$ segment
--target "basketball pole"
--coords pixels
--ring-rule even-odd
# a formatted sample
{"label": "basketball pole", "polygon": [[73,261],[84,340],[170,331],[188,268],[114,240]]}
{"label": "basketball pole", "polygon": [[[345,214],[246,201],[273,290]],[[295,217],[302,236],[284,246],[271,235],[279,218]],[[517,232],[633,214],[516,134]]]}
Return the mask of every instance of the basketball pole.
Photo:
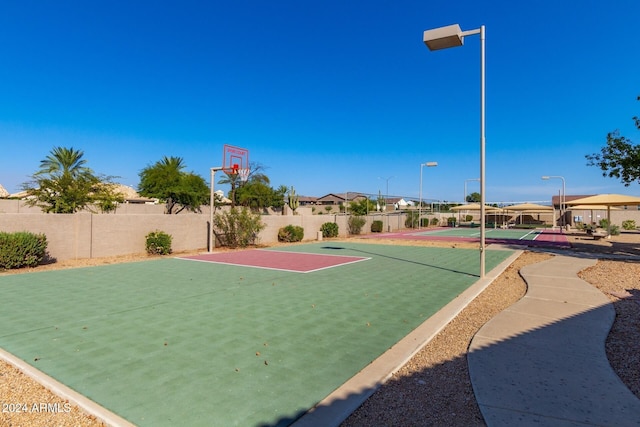
{"label": "basketball pole", "polygon": [[209,231],[209,237],[208,252],[212,253],[215,246],[215,237],[213,225],[214,211],[215,191],[214,193],[215,177],[215,173],[218,171],[224,169],[221,167],[214,167],[210,169],[210,208]]}

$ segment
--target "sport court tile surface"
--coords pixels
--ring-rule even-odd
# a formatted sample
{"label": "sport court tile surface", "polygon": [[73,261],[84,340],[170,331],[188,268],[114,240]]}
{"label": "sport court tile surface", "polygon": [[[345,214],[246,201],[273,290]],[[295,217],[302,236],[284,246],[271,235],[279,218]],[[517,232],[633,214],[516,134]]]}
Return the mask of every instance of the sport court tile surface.
{"label": "sport court tile surface", "polygon": [[[563,247],[567,248],[571,246],[566,235],[559,231],[547,229],[536,229],[532,230],[518,229],[514,229],[486,228],[485,238],[488,244],[494,243],[533,246]],[[460,227],[458,228],[446,228],[426,229],[422,231],[415,231],[388,233],[384,233],[375,236],[369,235],[362,238],[383,238],[413,240],[467,241],[478,241],[480,234],[479,228],[472,228]]]}
{"label": "sport court tile surface", "polygon": [[[191,426],[258,426],[288,425],[476,281],[479,267],[477,250],[322,242],[277,249],[288,251],[372,258],[368,260],[304,274],[167,258],[159,260],[0,277],[0,347],[139,426],[172,426],[179,423]],[[508,257],[511,251],[486,251],[487,272]]]}

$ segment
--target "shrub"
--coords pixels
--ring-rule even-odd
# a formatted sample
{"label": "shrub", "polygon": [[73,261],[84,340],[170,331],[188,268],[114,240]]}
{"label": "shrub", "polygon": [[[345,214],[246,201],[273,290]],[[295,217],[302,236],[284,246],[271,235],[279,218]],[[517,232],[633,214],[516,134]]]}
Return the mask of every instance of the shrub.
{"label": "shrub", "polygon": [[408,228],[416,228],[418,227],[418,223],[419,213],[415,211],[408,211],[406,216],[405,223],[405,227]]}
{"label": "shrub", "polygon": [[448,226],[453,227],[455,227],[457,221],[456,217],[449,217],[448,216],[447,221]]}
{"label": "shrub", "polygon": [[171,246],[172,240],[172,236],[164,232],[157,230],[146,235],[146,252],[151,255],[166,255],[172,252]]}
{"label": "shrub", "polygon": [[613,235],[620,235],[620,227],[617,225],[611,225],[609,229],[610,234]]}
{"label": "shrub", "polygon": [[473,220],[473,216],[468,214],[465,217],[465,221],[468,222],[472,221]]}
{"label": "shrub", "polygon": [[371,232],[382,232],[383,228],[383,221],[379,220],[374,220],[372,223],[371,228]]}
{"label": "shrub", "polygon": [[622,228],[625,230],[635,230],[636,228],[636,224],[635,220],[626,220],[622,222]]}
{"label": "shrub", "polygon": [[245,207],[241,210],[235,207],[218,214],[214,218],[214,226],[216,230],[216,237],[220,240],[221,245],[233,248],[240,247],[245,247],[251,244],[254,244],[258,234],[265,226],[260,220],[260,215],[257,213],[252,213],[251,210]]}
{"label": "shrub", "polygon": [[435,217],[430,219],[430,225],[434,226],[438,226],[439,224],[439,219]]}
{"label": "shrub", "polygon": [[35,234],[28,232],[16,232],[12,233],[0,232],[0,269],[7,269],[27,267],[35,267],[43,260],[46,255],[46,249],[48,243],[44,234]]}
{"label": "shrub", "polygon": [[605,218],[601,218],[599,222],[599,227],[604,229],[608,228],[609,224],[609,220]]}
{"label": "shrub", "polygon": [[299,242],[303,240],[304,234],[304,229],[300,226],[291,225],[287,225],[287,226],[280,228],[278,232],[278,241],[283,242]]}
{"label": "shrub", "polygon": [[355,235],[357,235],[361,233],[362,229],[366,222],[365,218],[361,216],[357,215],[354,215],[349,217],[348,222],[349,233]]}
{"label": "shrub", "polygon": [[326,238],[337,237],[339,229],[337,223],[328,222],[323,224],[322,223],[321,229],[322,235]]}

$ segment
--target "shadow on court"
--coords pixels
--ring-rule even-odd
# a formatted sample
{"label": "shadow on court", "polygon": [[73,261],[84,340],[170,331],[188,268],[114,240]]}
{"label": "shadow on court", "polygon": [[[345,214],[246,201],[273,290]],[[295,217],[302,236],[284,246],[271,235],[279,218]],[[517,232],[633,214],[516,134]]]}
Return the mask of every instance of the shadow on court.
{"label": "shadow on court", "polygon": [[[420,261],[410,260],[395,256],[384,255],[384,250],[378,251],[369,250],[353,249],[352,247],[351,251],[364,254],[370,256],[383,257],[395,261],[402,263],[411,263],[419,265],[426,267],[438,269],[443,269],[453,273],[462,274],[469,274],[468,271],[464,271],[456,269],[451,269],[439,266],[435,263],[427,263]],[[339,246],[324,246],[321,248],[332,250],[342,250],[346,247]],[[476,276],[480,276],[477,273]]]}

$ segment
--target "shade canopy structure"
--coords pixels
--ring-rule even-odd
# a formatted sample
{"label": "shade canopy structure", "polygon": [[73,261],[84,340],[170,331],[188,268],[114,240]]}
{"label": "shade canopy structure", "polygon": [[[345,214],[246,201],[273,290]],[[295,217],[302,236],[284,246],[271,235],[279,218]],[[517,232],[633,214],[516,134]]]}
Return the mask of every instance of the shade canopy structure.
{"label": "shade canopy structure", "polygon": [[541,212],[548,212],[553,211],[553,206],[548,206],[531,203],[524,203],[522,204],[512,205],[503,207],[504,211],[527,212],[532,212],[536,213]]}
{"label": "shade canopy structure", "polygon": [[571,206],[570,205],[569,210],[606,210],[609,208],[612,210],[620,210],[619,208],[615,207],[609,207],[605,205],[577,205],[575,206]]}
{"label": "shade canopy structure", "polygon": [[617,194],[598,194],[600,195],[591,196],[572,200],[566,204],[569,205],[601,205],[609,207],[612,206],[640,205],[640,197]]}
{"label": "shade canopy structure", "polygon": [[[481,205],[477,203],[471,203],[469,204],[459,205],[451,208],[451,210],[456,211],[475,210],[479,210],[481,209]],[[485,205],[485,209],[486,211],[495,212],[500,212],[501,210],[500,208],[492,207],[494,206]]]}
{"label": "shade canopy structure", "polygon": [[606,206],[607,212],[607,238],[610,238],[611,234],[611,221],[610,217],[611,207],[617,206],[640,205],[640,197],[617,194],[601,194],[573,200],[566,203],[571,206],[581,205],[600,206]]}

